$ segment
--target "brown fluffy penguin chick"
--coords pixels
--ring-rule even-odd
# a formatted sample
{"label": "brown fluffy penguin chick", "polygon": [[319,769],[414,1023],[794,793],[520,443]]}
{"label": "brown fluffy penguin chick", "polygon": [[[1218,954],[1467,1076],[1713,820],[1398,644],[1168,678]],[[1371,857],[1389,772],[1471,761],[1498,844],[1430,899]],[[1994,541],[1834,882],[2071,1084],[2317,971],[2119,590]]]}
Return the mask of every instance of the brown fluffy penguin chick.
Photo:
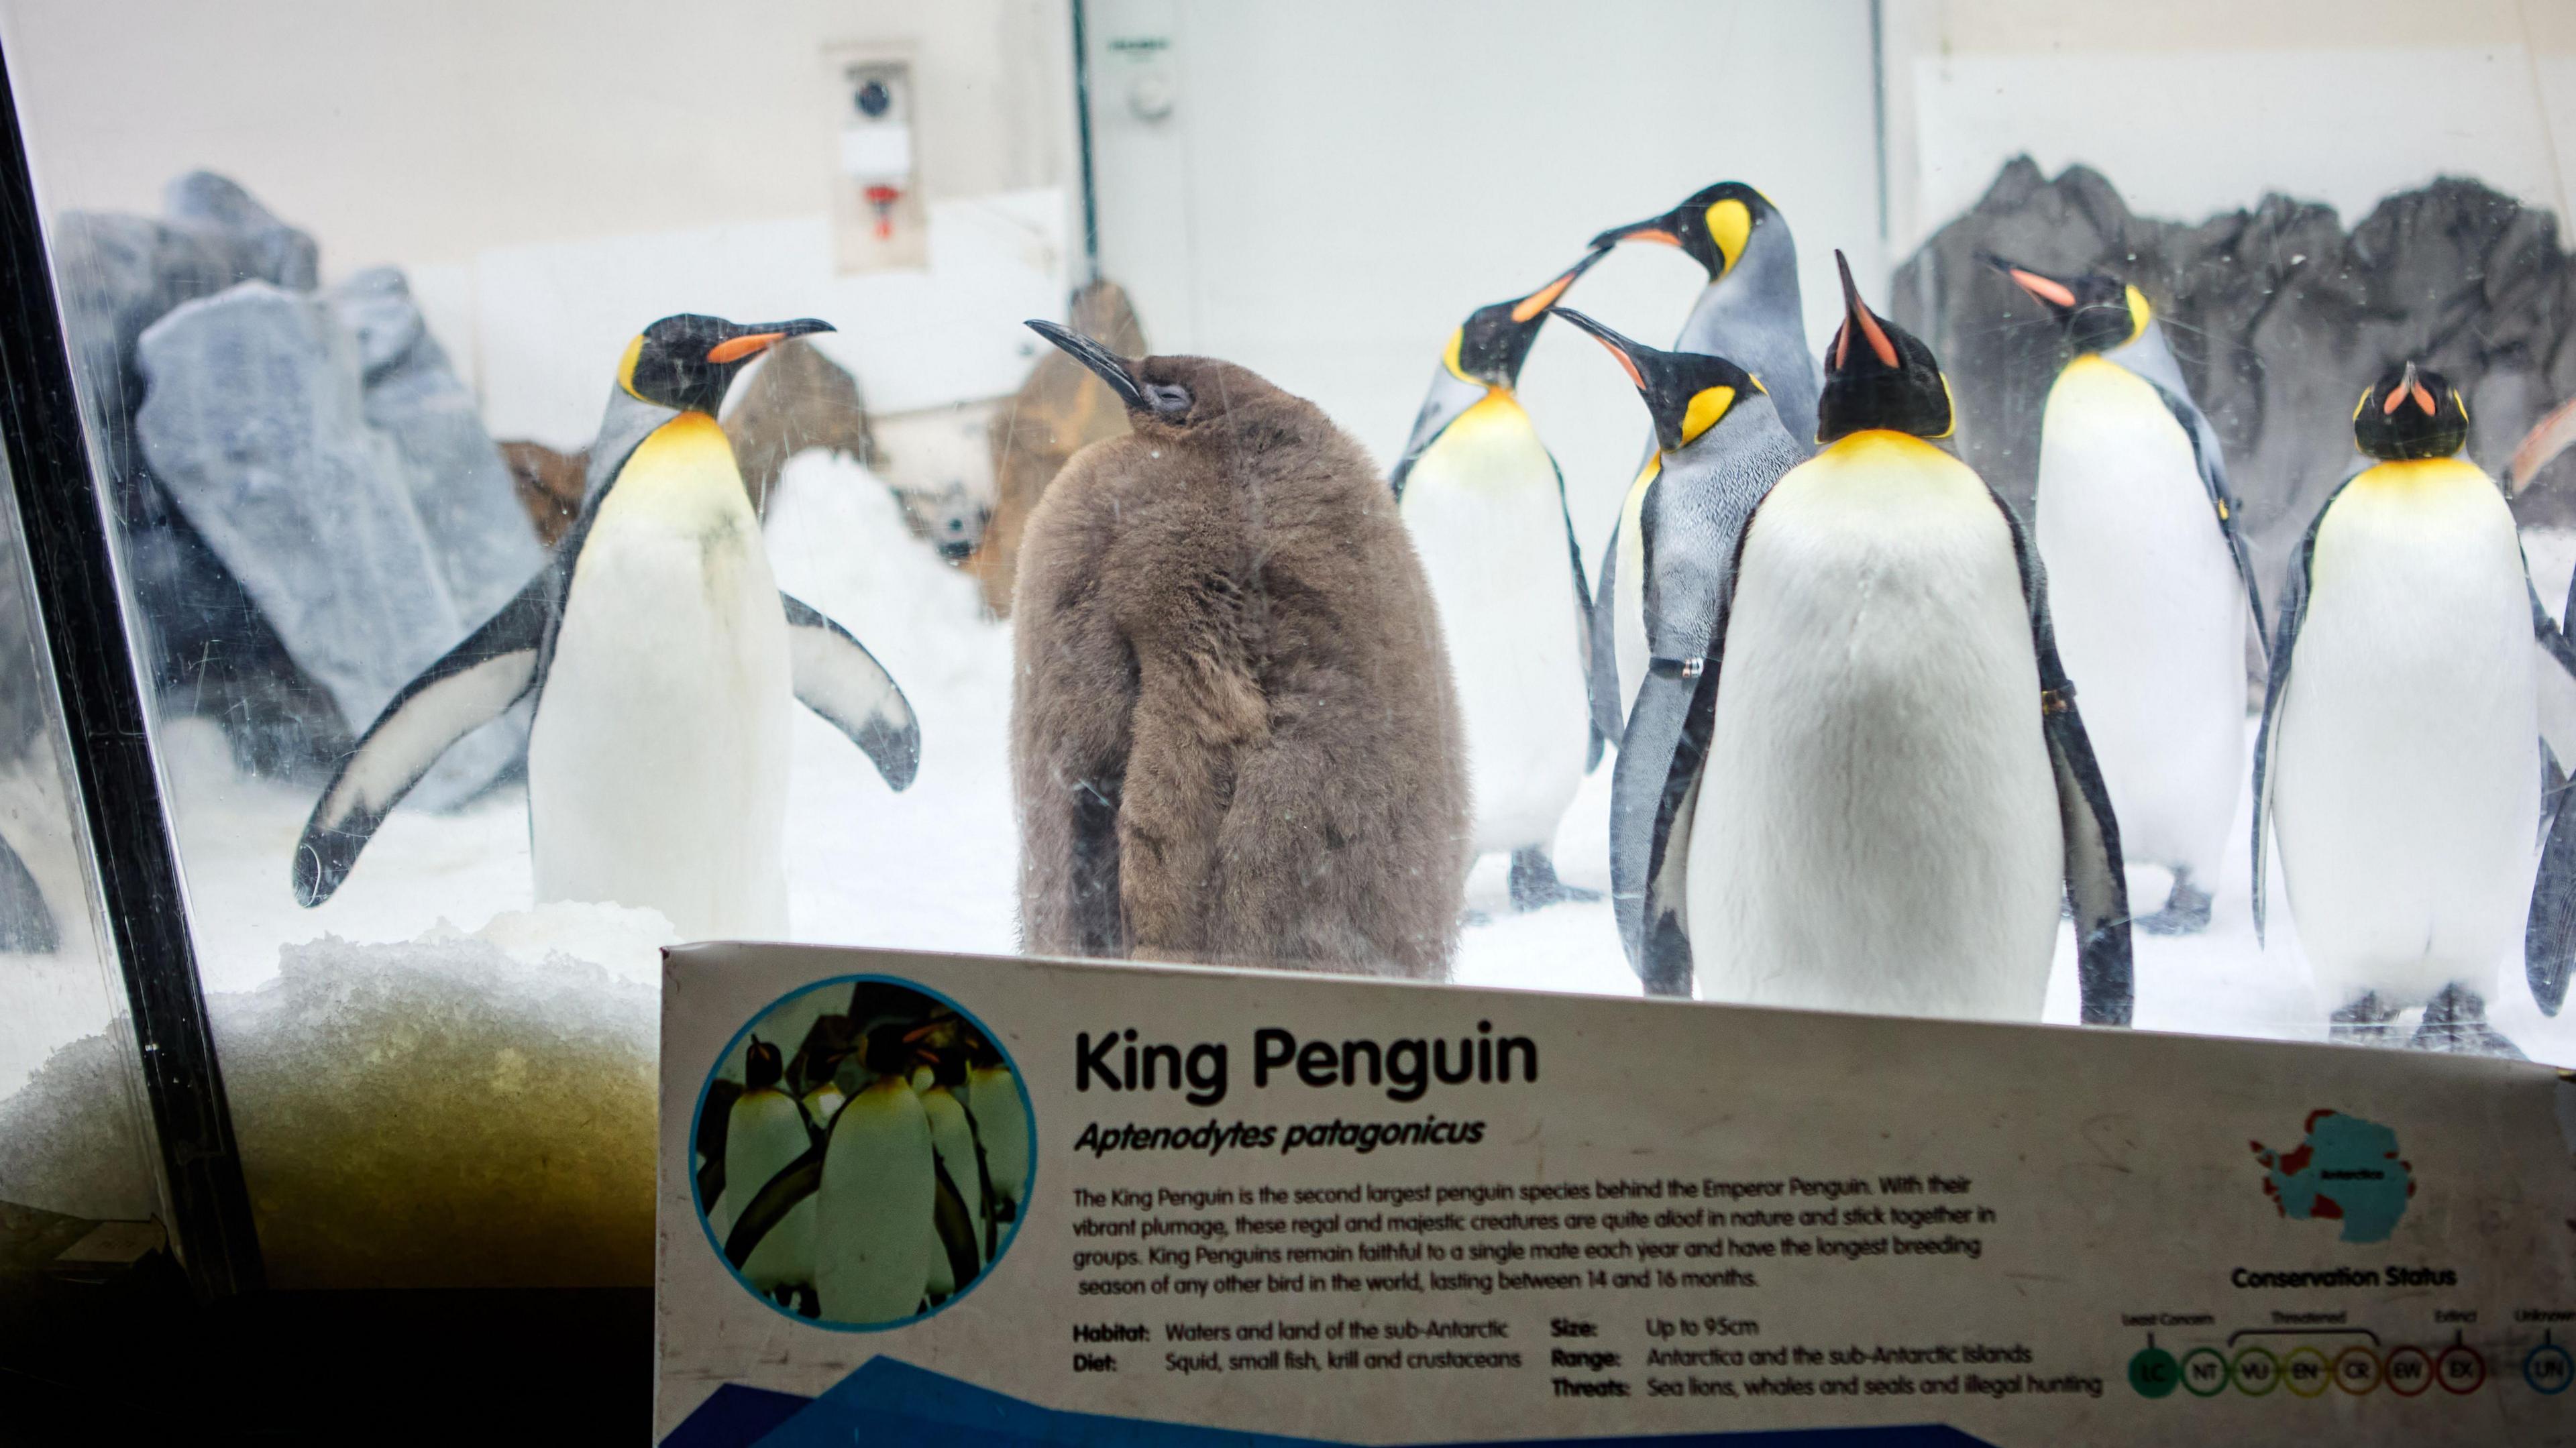
{"label": "brown fluffy penguin chick", "polygon": [[1277,965],[1432,979],[1444,975],[1454,947],[1467,867],[1468,802],[1460,718],[1428,585],[1379,468],[1317,408],[1231,363],[1194,357],[1123,358],[1061,326],[1029,324],[1094,370],[1124,401],[1133,431],[1092,444],[1072,458],[1028,520],[1016,579],[1013,777],[1022,836],[1020,899],[1024,946],[1032,952]]}

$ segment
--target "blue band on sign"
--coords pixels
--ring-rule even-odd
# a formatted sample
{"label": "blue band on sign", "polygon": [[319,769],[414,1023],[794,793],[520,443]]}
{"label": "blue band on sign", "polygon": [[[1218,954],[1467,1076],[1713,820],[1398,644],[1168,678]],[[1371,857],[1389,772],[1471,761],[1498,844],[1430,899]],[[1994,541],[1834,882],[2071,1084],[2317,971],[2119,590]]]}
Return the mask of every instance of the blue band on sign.
{"label": "blue band on sign", "polygon": [[[890,1358],[877,1356],[815,1400],[725,1384],[661,1442],[665,1448],[844,1448],[855,1441],[896,1448],[978,1448],[987,1444],[1020,1448],[1332,1448],[1316,1440],[1048,1409]],[[1991,1448],[1984,1441],[1942,1424],[1880,1427],[1526,1440],[1503,1444],[1459,1444],[1448,1448],[1798,1448]]]}

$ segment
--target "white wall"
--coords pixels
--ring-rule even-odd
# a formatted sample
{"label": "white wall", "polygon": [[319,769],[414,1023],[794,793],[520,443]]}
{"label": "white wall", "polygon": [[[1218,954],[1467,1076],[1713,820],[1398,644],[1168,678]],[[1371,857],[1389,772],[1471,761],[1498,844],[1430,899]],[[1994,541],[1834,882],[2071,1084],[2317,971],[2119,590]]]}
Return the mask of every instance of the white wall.
{"label": "white wall", "polygon": [[[1317,402],[1391,464],[1450,331],[1474,308],[1531,290],[1576,259],[1597,230],[1659,213],[1707,183],[1732,177],[1755,183],[1786,213],[1798,238],[1811,334],[1821,340],[1835,323],[1832,247],[1848,248],[1863,278],[1881,278],[1867,1],[1685,3],[1681,0],[1421,0],[1397,6],[1338,0],[1241,6],[1210,0],[1095,0],[1089,10],[1103,271],[1130,287],[1154,350],[1222,354]],[[1624,377],[1589,338],[1552,326],[1538,340],[1520,391],[1564,469],[1590,567],[1646,435],[1646,414]],[[1568,302],[1648,341],[1668,342],[1704,281],[1698,267],[1669,248],[1627,247],[1580,281]],[[1157,122],[1135,115],[1130,90],[1155,71],[1173,84],[1172,114]]]}
{"label": "white wall", "polygon": [[[197,166],[228,174],[320,241],[326,278],[388,261],[407,268],[437,333],[482,388],[496,433],[577,445],[590,439],[618,352],[643,322],[679,309],[827,316],[848,332],[838,344],[877,406],[916,407],[1009,390],[1027,366],[1020,317],[1061,311],[1076,173],[1068,12],[1064,0],[577,0],[258,0],[4,0],[0,23],[44,205],[154,212],[165,181]],[[931,205],[931,263],[924,272],[836,276],[827,233],[841,97],[827,48],[892,42],[914,47],[922,192]]]}

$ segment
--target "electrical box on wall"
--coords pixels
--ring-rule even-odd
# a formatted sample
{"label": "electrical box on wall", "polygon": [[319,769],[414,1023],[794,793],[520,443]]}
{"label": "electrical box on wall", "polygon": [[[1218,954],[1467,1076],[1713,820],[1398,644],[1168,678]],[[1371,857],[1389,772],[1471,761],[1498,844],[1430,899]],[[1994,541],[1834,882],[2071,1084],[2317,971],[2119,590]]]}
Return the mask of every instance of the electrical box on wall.
{"label": "electrical box on wall", "polygon": [[834,128],[833,218],[836,267],[844,273],[927,266],[927,213],[919,175],[917,69],[909,50],[872,46],[835,48],[827,52]]}

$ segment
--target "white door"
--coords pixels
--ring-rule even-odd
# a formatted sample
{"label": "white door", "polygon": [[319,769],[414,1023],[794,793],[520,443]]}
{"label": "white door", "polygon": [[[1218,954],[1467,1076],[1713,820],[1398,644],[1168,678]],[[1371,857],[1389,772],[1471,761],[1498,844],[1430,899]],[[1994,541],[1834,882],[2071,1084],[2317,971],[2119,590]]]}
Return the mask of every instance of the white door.
{"label": "white door", "polygon": [[[1885,308],[1870,4],[1862,0],[1777,5],[1738,0],[1301,0],[1295,4],[1235,4],[1217,0],[1091,0],[1086,9],[1101,271],[1131,291],[1154,350],[1224,356],[1316,402],[1391,465],[1449,332],[1475,307],[1530,291],[1576,259],[1596,231],[1661,212],[1710,181],[1747,180],[1782,208],[1798,237],[1811,343],[1828,338],[1838,316],[1831,249],[1840,245]],[[1594,343],[1561,326],[1543,333],[1524,375],[1523,396],[1565,472],[1588,570],[1594,565],[1648,426],[1632,388]],[[1668,248],[1626,247],[1579,283],[1567,302],[1658,346],[1669,342],[1703,282],[1698,267]]]}

